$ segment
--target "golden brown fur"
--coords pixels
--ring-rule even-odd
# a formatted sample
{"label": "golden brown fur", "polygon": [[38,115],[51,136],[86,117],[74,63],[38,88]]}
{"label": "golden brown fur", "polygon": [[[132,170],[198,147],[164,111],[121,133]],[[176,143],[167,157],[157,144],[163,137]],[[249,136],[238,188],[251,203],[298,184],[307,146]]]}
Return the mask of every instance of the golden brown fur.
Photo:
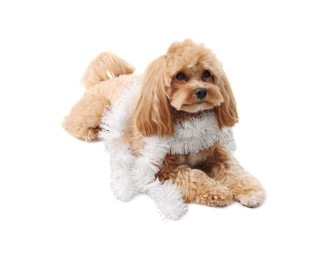
{"label": "golden brown fur", "polygon": [[[175,129],[175,123],[199,115],[205,111],[213,110],[219,126],[221,129],[234,126],[238,119],[236,104],[229,82],[220,63],[212,52],[201,44],[196,44],[189,40],[181,42],[175,42],[169,48],[166,54],[153,61],[147,68],[143,76],[132,75],[133,67],[117,56],[111,53],[103,53],[90,64],[83,78],[84,83],[87,89],[83,97],[72,109],[69,115],[65,119],[63,126],[72,135],[87,141],[97,140],[99,127],[104,109],[114,105],[123,89],[130,81],[142,81],[141,93],[138,100],[134,100],[133,109],[133,114],[127,123],[123,140],[130,144],[133,154],[139,154],[144,144],[144,138],[152,135],[173,136]],[[263,202],[265,195],[264,191],[260,183],[243,169],[225,146],[219,141],[210,148],[194,154],[180,155],[167,154],[159,172],[155,175],[163,182],[169,179],[181,189],[184,201],[204,204],[212,206],[225,206],[236,200],[247,207],[256,207]]]}

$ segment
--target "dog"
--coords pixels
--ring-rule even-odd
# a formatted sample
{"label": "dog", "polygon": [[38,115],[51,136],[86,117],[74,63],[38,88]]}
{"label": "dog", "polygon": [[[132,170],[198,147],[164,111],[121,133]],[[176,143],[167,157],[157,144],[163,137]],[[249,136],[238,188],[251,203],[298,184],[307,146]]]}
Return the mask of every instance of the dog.
{"label": "dog", "polygon": [[[221,64],[212,51],[204,46],[188,39],[181,42],[173,42],[165,54],[154,60],[147,68],[143,75],[135,75],[133,66],[111,52],[103,53],[91,62],[82,79],[86,92],[64,120],[63,126],[71,135],[86,141],[107,140],[106,144],[107,150],[111,150],[113,155],[120,154],[112,168],[115,173],[115,183],[120,183],[113,188],[116,196],[121,200],[128,201],[137,193],[143,191],[157,198],[161,189],[155,193],[147,187],[157,181],[160,187],[176,187],[173,191],[166,191],[165,194],[173,193],[178,199],[169,201],[168,205],[163,208],[169,209],[171,203],[182,204],[177,213],[161,210],[167,217],[177,219],[187,211],[182,203],[196,203],[211,206],[225,206],[235,201],[252,208],[261,205],[265,198],[265,192],[260,182],[243,168],[233,155],[233,141],[231,129],[238,121],[236,102],[229,82]],[[151,163],[152,170],[146,170],[145,163]],[[157,204],[163,205],[164,195]],[[142,162],[137,162],[141,158]]]}

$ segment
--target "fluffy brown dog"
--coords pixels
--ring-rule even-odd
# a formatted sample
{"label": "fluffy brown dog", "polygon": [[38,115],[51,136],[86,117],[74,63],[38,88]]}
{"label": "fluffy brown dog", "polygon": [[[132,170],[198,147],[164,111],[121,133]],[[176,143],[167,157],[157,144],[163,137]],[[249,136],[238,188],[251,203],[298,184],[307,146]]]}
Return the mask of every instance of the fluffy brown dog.
{"label": "fluffy brown dog", "polygon": [[[200,44],[196,44],[189,40],[181,42],[175,42],[169,48],[166,54],[153,61],[142,76],[133,75],[133,67],[123,60],[112,53],[103,53],[90,64],[83,78],[83,82],[86,88],[86,92],[79,102],[74,106],[64,122],[64,128],[73,136],[88,141],[97,140],[103,113],[106,108],[112,108],[123,94],[123,90],[133,82],[140,84],[140,93],[129,105],[130,115],[126,123],[122,138],[123,142],[128,144],[133,155],[137,156],[141,154],[141,150],[145,144],[145,138],[153,136],[171,137],[176,134],[176,125],[187,120],[204,116],[204,114],[213,112],[220,132],[235,125],[238,119],[236,104],[230,85],[220,63],[212,52]],[[265,193],[259,181],[244,170],[233,156],[229,148],[224,143],[220,137],[213,144],[196,152],[173,153],[169,152],[165,157],[155,176],[162,182],[173,182],[180,190],[184,201],[188,203],[199,203],[212,206],[225,206],[236,200],[248,207],[255,207],[260,205],[265,197]]]}

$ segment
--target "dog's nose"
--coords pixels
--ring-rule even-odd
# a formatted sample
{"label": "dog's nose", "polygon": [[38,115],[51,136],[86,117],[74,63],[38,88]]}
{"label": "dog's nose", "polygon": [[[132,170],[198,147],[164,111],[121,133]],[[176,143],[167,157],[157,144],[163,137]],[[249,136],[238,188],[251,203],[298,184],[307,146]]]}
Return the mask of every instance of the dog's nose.
{"label": "dog's nose", "polygon": [[207,94],[207,90],[204,88],[197,88],[194,92],[194,93],[198,99],[201,99],[205,98]]}

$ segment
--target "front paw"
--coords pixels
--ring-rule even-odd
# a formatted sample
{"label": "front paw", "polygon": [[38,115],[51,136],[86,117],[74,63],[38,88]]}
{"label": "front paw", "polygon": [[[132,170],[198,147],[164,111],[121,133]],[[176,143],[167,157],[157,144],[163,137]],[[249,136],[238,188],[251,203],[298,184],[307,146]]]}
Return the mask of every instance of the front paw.
{"label": "front paw", "polygon": [[215,206],[219,207],[226,206],[232,203],[233,201],[233,195],[231,191],[231,190],[224,186],[219,186],[217,187],[211,188],[207,190],[202,194],[198,196],[197,197],[195,202],[200,204],[204,204],[210,206]]}
{"label": "front paw", "polygon": [[237,196],[237,200],[244,206],[252,208],[258,207],[259,206],[264,202],[265,198],[265,192],[264,190],[260,190],[258,191],[251,191],[248,193]]}

